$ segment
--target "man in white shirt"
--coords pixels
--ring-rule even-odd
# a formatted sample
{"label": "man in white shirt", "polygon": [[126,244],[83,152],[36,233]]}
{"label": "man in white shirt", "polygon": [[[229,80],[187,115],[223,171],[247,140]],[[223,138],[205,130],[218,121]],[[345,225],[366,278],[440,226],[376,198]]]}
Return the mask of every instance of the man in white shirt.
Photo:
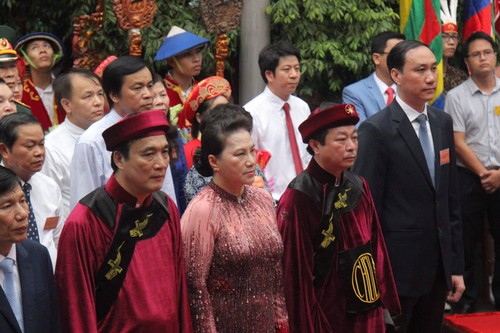
{"label": "man in white shirt", "polygon": [[[285,42],[280,42],[265,47],[259,54],[259,65],[262,77],[267,85],[263,92],[247,103],[244,107],[253,116],[253,127],[252,136],[255,146],[259,150],[266,150],[271,153],[271,158],[264,171],[267,179],[275,184],[271,191],[274,200],[278,201],[290,181],[298,175],[309,163],[311,156],[306,150],[307,146],[300,139],[298,127],[310,114],[310,108],[306,102],[293,95],[300,81],[300,52],[291,45]],[[286,108],[289,108],[291,123],[287,121]],[[288,131],[290,125],[293,131]]]}
{"label": "man in white shirt", "polygon": [[58,241],[64,222],[60,217],[62,202],[60,189],[52,179],[40,172],[45,159],[44,134],[39,121],[31,115],[20,113],[15,113],[0,119],[0,154],[4,166],[12,170],[20,178],[26,197],[27,203],[32,206],[30,210],[33,216],[29,218],[33,223],[28,230],[28,238],[38,241],[48,249],[54,268],[56,262]]}
{"label": "man in white shirt", "polygon": [[[145,62],[141,58],[130,56],[125,56],[117,58],[104,69],[102,83],[111,111],[101,119],[90,126],[79,138],[76,145],[70,167],[70,210],[85,196],[106,183],[112,173],[111,162],[111,153],[107,151],[102,135],[103,131],[117,122],[123,117],[131,113],[146,111],[153,109],[153,99],[152,88],[153,84],[152,73]],[[176,202],[176,198],[171,171],[169,167],[162,189]]]}
{"label": "man in white shirt", "polygon": [[63,109],[66,113],[66,117],[64,122],[46,136],[45,141],[46,154],[45,161],[42,172],[54,180],[59,186],[61,190],[63,201],[63,209],[61,217],[64,221],[69,214],[70,210],[70,166],[77,140],[89,126],[103,117],[104,113],[104,102],[105,98],[100,78],[94,73],[85,69],[73,68],[66,72],[59,75],[54,81],[53,85],[55,94],[55,98],[59,108]]}
{"label": "man in white shirt", "polygon": [[387,65],[387,56],[393,47],[405,39],[403,34],[389,31],[378,34],[372,38],[371,45],[371,55],[372,61],[375,67],[375,71],[369,76],[344,88],[342,94],[343,102],[355,105],[356,110],[361,120],[357,123],[357,127],[365,120],[377,112],[383,109],[394,100],[397,92],[397,86],[392,80]]}

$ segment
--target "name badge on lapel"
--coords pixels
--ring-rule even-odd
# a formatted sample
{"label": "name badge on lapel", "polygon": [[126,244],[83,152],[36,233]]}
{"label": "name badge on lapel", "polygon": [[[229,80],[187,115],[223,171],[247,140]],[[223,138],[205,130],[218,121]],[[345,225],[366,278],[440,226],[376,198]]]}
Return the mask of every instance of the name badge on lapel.
{"label": "name badge on lapel", "polygon": [[440,166],[451,163],[450,162],[450,153],[449,148],[447,148],[440,151]]}

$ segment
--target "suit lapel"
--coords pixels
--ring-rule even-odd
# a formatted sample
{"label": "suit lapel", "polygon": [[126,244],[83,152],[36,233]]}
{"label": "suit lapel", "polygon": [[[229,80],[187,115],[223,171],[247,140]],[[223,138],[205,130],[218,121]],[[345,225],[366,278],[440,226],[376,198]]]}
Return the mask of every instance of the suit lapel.
{"label": "suit lapel", "polygon": [[[16,318],[8,301],[4,292],[3,288],[0,288],[0,313],[11,326],[12,330],[16,332],[21,333],[21,330],[18,323]],[[19,258],[19,254],[17,254],[17,258]]]}
{"label": "suit lapel", "polygon": [[30,259],[29,254],[22,244],[17,244],[17,253],[18,267],[20,279],[21,288],[22,292],[23,314],[25,328],[25,332],[30,332],[34,330],[33,324],[31,320],[32,316],[30,314],[38,310],[35,308],[33,295],[35,291],[35,274],[33,268],[33,264]]}
{"label": "suit lapel", "polygon": [[381,93],[375,80],[375,73],[372,73],[369,80],[368,89],[369,92],[377,102],[380,111],[386,107],[386,103],[385,102],[384,97]]}
{"label": "suit lapel", "polygon": [[394,101],[389,107],[391,114],[392,119],[396,124],[396,128],[399,133],[407,145],[417,164],[419,168],[424,174],[426,179],[431,187],[434,187],[426,161],[424,153],[422,147],[413,127],[408,118],[398,103]]}

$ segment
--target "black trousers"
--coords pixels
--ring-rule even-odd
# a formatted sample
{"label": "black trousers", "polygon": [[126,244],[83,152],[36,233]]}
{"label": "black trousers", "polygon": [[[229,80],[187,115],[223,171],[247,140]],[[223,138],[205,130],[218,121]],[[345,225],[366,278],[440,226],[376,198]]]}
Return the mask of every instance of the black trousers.
{"label": "black trousers", "polygon": [[464,260],[465,266],[464,279],[466,289],[458,305],[470,305],[474,306],[479,296],[479,282],[476,277],[477,265],[482,265],[482,260],[477,260],[478,256],[482,251],[484,222],[487,222],[494,241],[494,250],[496,258],[494,268],[494,275],[492,283],[492,291],[497,305],[500,305],[500,190],[490,194],[486,193],[481,184],[479,177],[467,169],[458,167],[458,176],[460,192],[462,217],[464,252]]}
{"label": "black trousers", "polygon": [[402,315],[398,318],[396,324],[398,333],[440,333],[443,321],[445,300],[448,292],[446,283],[442,269],[438,269],[438,273],[432,288],[428,293],[417,297],[409,297],[399,296],[402,311]]}

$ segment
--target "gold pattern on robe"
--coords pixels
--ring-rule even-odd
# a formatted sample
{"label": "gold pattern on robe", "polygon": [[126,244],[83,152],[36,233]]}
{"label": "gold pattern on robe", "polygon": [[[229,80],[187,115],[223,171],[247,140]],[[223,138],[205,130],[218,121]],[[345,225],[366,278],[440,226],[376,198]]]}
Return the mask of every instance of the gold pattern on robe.
{"label": "gold pattern on robe", "polygon": [[371,253],[362,253],[353,265],[352,276],[352,287],[357,298],[364,303],[373,303],[380,298],[380,292],[377,284],[375,264]]}
{"label": "gold pattern on robe", "polygon": [[334,205],[335,209],[346,208],[347,206],[347,192],[350,191],[350,188],[349,188],[345,190],[344,194],[339,193],[338,195],[339,199],[340,200],[336,201]]}
{"label": "gold pattern on robe", "polygon": [[[320,246],[323,248],[327,248],[331,243],[335,241],[335,237],[333,234],[333,227],[334,229],[333,220],[333,211],[330,217],[328,229],[324,230],[321,232],[325,237],[321,243]],[[347,206],[347,192],[351,190],[349,188],[345,190],[343,194],[341,193],[337,194],[339,199],[334,203],[334,208],[337,209],[346,208]]]}
{"label": "gold pattern on robe", "polygon": [[323,248],[327,248],[335,239],[335,237],[333,234],[333,213],[330,217],[329,224],[329,226],[327,230],[322,230],[322,235],[326,236],[325,237],[321,244],[322,249]]}
{"label": "gold pattern on robe", "polygon": [[109,260],[108,263],[111,267],[111,268],[106,275],[105,274],[106,279],[111,280],[123,271],[123,268],[119,266],[121,262],[121,256],[120,249],[124,243],[123,241],[119,247],[118,246],[117,252],[117,256],[115,260]]}
{"label": "gold pattern on robe", "polygon": [[148,214],[142,221],[138,220],[135,221],[135,225],[137,226],[129,231],[131,237],[139,237],[139,238],[143,236],[143,231],[147,226],[149,218],[150,217],[154,214]]}

